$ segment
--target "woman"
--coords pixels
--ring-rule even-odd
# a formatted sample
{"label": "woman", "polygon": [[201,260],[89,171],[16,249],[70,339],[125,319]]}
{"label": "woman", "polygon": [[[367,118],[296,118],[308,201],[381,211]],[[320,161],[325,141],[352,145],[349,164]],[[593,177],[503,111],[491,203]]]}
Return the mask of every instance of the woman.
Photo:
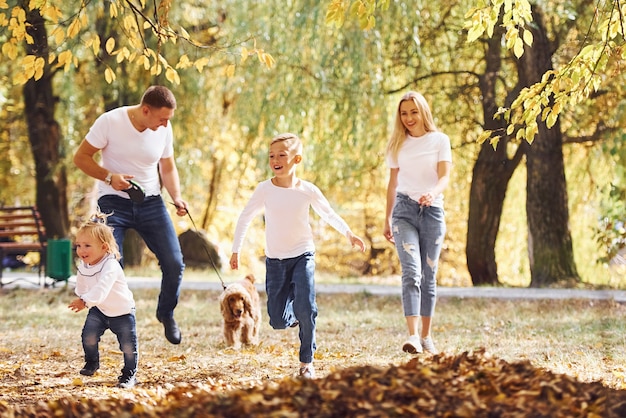
{"label": "woman", "polygon": [[436,271],[446,229],[443,205],[443,192],[448,184],[451,170],[451,150],[448,136],[438,131],[430,109],[423,95],[410,91],[400,99],[394,129],[387,146],[386,160],[390,170],[387,194],[386,217],[383,233],[386,239],[395,244],[402,269],[402,301],[409,337],[403,345],[403,351],[414,354],[425,351],[435,354],[437,350],[430,335],[436,300]]}

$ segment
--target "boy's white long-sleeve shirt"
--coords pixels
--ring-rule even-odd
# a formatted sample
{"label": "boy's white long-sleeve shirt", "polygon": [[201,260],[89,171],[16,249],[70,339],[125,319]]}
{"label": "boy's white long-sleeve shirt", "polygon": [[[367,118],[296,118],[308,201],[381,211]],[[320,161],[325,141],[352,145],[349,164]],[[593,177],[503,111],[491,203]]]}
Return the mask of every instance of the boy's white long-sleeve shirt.
{"label": "boy's white long-sleeve shirt", "polygon": [[235,231],[232,252],[239,253],[242,247],[246,232],[256,213],[265,209],[265,226],[266,244],[265,253],[268,258],[285,259],[299,256],[306,252],[315,251],[312,229],[309,222],[310,207],[326,222],[345,236],[350,229],[346,222],[332,209],[328,201],[316,185],[300,179],[296,188],[286,188],[275,186],[270,179],[260,183],[256,188],[247,204],[239,217]]}
{"label": "boy's white long-sleeve shirt", "polygon": [[94,265],[88,265],[81,260],[78,269],[76,281],[75,294],[83,300],[88,308],[95,306],[104,314],[109,317],[116,317],[130,313],[135,306],[133,295],[128,286],[125,275],[121,266],[114,256],[110,254],[104,257],[101,261]]}

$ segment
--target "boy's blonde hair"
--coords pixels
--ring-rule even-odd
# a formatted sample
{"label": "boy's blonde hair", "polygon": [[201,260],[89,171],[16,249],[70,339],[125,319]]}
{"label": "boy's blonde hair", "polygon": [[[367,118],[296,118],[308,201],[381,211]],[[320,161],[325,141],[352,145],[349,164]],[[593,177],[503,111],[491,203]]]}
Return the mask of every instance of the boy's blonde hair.
{"label": "boy's blonde hair", "polygon": [[303,147],[301,139],[296,135],[292,133],[283,133],[274,137],[271,141],[270,146],[278,142],[285,142],[289,151],[290,152],[296,155],[302,155]]}
{"label": "boy's blonde hair", "polygon": [[86,234],[99,242],[106,244],[108,253],[113,254],[118,261],[121,256],[111,227],[106,224],[107,217],[111,215],[104,214],[97,212],[87,221],[80,226],[76,234]]}
{"label": "boy's blonde hair", "polygon": [[411,91],[403,95],[398,104],[393,132],[388,142],[386,151],[387,155],[390,155],[393,162],[397,163],[397,159],[399,150],[406,139],[408,132],[402,122],[400,115],[400,107],[402,103],[409,100],[413,101],[420,112],[426,132],[436,132],[438,129],[434,121],[431,110],[424,96],[421,94],[414,91]]}

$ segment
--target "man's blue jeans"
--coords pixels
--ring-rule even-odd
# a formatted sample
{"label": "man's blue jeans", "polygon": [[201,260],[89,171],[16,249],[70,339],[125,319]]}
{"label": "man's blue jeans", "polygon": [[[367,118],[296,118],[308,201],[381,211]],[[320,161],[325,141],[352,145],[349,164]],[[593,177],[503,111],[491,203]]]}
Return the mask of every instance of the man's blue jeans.
{"label": "man's blue jeans", "polygon": [[156,314],[158,318],[171,318],[178,301],[184,268],[185,267],[179,241],[173,226],[172,221],[161,196],[147,196],[143,203],[135,203],[130,200],[114,195],[104,195],[98,201],[100,212],[112,215],[107,218],[107,224],[113,228],[113,233],[122,256],[120,262],[123,267],[123,243],[126,230],[130,228],[135,229],[158,259],[162,273],[161,290],[159,296]]}
{"label": "man's blue jeans", "polygon": [[422,206],[407,196],[400,193],[396,195],[396,200],[392,215],[392,232],[402,270],[402,301],[405,316],[423,316],[432,317],[434,313],[436,300],[436,276],[438,263],[446,230],[444,210],[440,207]]}
{"label": "man's blue jeans", "polygon": [[315,265],[314,253],[308,252],[300,256],[288,259],[276,259],[266,258],[266,280],[267,308],[271,326],[275,329],[284,329],[294,324],[297,319],[299,323],[299,335],[300,341],[299,360],[303,363],[311,363],[316,349],[315,337],[317,310],[314,279]]}
{"label": "man's blue jeans", "polygon": [[96,307],[92,307],[88,312],[82,332],[82,342],[85,355],[85,362],[99,363],[99,354],[98,345],[101,337],[108,328],[117,336],[119,347],[123,354],[124,360],[124,366],[121,373],[133,374],[136,372],[138,361],[138,343],[137,339],[135,309],[130,313],[116,317],[109,317],[105,315]]}

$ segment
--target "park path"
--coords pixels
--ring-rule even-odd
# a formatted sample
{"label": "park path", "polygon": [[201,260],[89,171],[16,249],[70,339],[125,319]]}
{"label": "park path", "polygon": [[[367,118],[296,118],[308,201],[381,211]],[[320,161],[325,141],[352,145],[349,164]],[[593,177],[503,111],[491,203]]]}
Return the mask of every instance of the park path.
{"label": "park path", "polygon": [[[486,298],[509,299],[578,299],[601,300],[613,300],[619,303],[626,303],[626,291],[622,290],[559,289],[547,288],[538,289],[534,288],[486,287],[448,287],[438,286],[438,298]],[[401,291],[400,286],[384,285],[349,284],[333,284],[317,283],[316,288],[318,293],[367,293],[372,295],[387,296],[400,295]],[[3,285],[4,290],[17,287],[39,289],[44,280],[36,275],[20,272],[4,272],[3,277],[3,283],[10,283]],[[222,283],[213,281],[191,281],[183,280],[182,289],[197,290],[222,290]],[[146,288],[157,288],[160,284],[160,280],[152,278],[138,277],[128,277],[129,287],[133,289]],[[74,286],[75,277],[73,276],[68,279],[68,286]],[[264,284],[257,284],[259,291],[264,292]],[[55,283],[54,289],[64,285],[64,282]],[[53,283],[52,279],[44,279],[49,284]]]}

